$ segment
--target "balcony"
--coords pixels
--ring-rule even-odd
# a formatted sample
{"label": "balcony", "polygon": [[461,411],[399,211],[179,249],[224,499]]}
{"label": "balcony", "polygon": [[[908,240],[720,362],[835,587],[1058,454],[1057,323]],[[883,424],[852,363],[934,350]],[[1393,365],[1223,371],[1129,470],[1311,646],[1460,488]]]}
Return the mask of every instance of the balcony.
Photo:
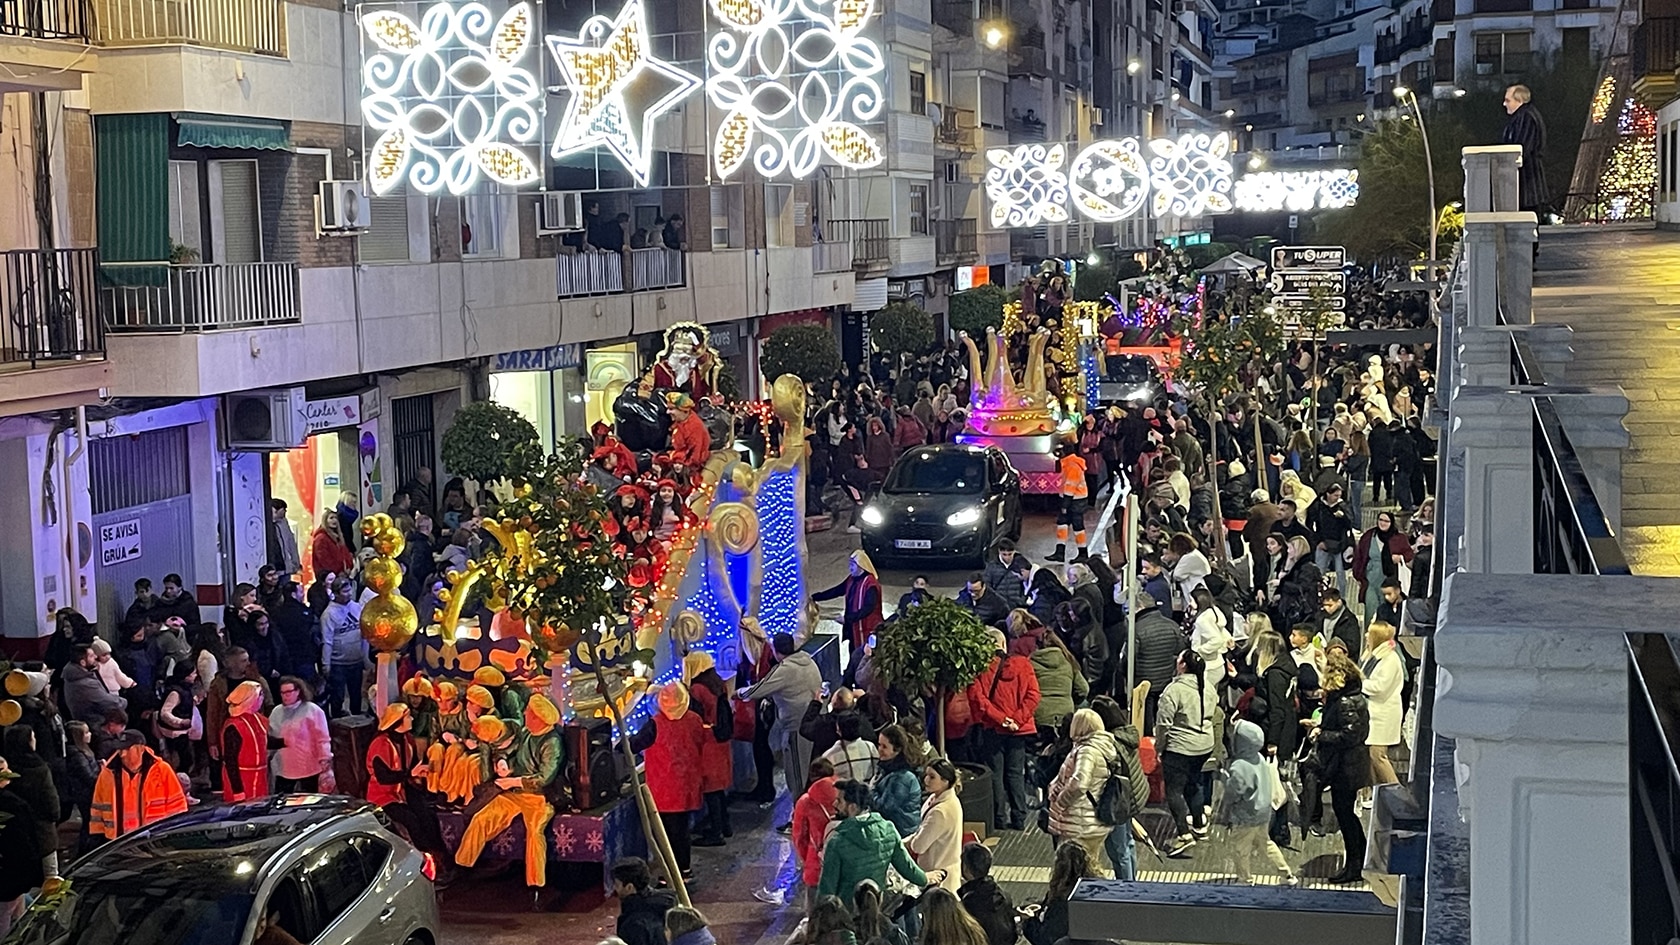
{"label": "balcony", "polygon": [[1451,23],[1456,15],[1456,0],[1431,0],[1431,20],[1435,23]]}
{"label": "balcony", "polygon": [[854,244],[848,236],[829,233],[821,236],[812,243],[812,267],[814,273],[829,273],[852,272],[854,264]]}
{"label": "balcony", "polygon": [[623,293],[625,285],[625,265],[620,253],[586,251],[573,254],[562,254],[557,257],[557,298]]}
{"label": "balcony", "polygon": [[1017,117],[1006,119],[1006,129],[1009,135],[1011,144],[1042,142],[1046,140],[1046,126],[1043,121],[1035,117]]}
{"label": "balcony", "polygon": [[139,263],[108,263],[101,267],[101,292],[107,330],[114,332],[196,332],[297,323],[299,317],[297,265],[291,261],[223,264]]}
{"label": "balcony", "polygon": [[93,39],[93,18],[87,0],[4,0],[0,5],[0,37],[20,37],[32,39],[68,40],[86,44]]}
{"label": "balcony", "polygon": [[1680,66],[1680,17],[1647,18],[1633,31],[1630,47],[1634,91],[1644,103],[1654,108],[1659,106],[1676,92],[1676,71]]}
{"label": "balcony", "polygon": [[95,11],[98,44],[110,46],[187,45],[215,48],[236,52],[283,57],[287,55],[286,0],[85,0]]}
{"label": "balcony", "polygon": [[973,110],[947,105],[940,105],[941,117],[936,132],[936,143],[941,147],[955,150],[961,153],[972,153],[976,150],[977,128],[976,114]]}
{"label": "balcony", "polygon": [[631,276],[631,291],[637,291],[680,287],[685,284],[684,253],[667,247],[660,246],[628,250]]}
{"label": "balcony", "polygon": [[96,250],[88,248],[47,250],[29,249],[0,252],[0,305],[4,306],[5,318],[0,324],[0,367],[23,365],[34,368],[46,363],[104,358],[104,341],[95,280]]}
{"label": "balcony", "polygon": [[972,218],[933,221],[933,233],[935,237],[936,255],[941,264],[964,262],[972,263],[977,257],[977,220]]}
{"label": "balcony", "polygon": [[859,273],[883,272],[890,267],[890,222],[886,219],[835,219],[827,222],[831,238],[849,239],[852,247],[852,268]]}

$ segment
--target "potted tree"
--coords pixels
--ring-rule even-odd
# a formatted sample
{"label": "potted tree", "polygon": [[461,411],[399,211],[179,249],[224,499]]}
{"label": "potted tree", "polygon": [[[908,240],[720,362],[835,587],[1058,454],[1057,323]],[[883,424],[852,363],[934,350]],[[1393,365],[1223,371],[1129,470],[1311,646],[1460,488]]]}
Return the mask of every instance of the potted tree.
{"label": "potted tree", "polygon": [[445,470],[484,485],[513,476],[518,466],[513,460],[517,446],[540,445],[540,436],[534,425],[517,411],[492,401],[470,403],[458,410],[442,438],[441,456]]}

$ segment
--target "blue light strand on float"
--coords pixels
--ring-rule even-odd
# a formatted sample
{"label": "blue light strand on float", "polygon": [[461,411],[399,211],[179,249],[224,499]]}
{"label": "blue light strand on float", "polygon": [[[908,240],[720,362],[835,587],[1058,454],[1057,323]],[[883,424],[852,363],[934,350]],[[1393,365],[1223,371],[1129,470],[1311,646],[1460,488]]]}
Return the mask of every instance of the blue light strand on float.
{"label": "blue light strand on float", "polygon": [[781,632],[792,634],[798,631],[804,605],[804,585],[797,494],[801,478],[796,469],[773,472],[760,483],[755,504],[759,519],[760,571],[762,583],[760,588],[756,616],[767,638]]}
{"label": "blue light strand on float", "polygon": [[1081,360],[1081,368],[1085,376],[1085,411],[1088,415],[1096,411],[1101,400],[1100,387],[1101,380],[1099,370],[1096,344],[1088,340],[1083,346],[1083,352]]}
{"label": "blue light strand on float", "polygon": [[697,550],[699,558],[696,590],[684,603],[683,607],[696,613],[702,618],[705,630],[703,639],[690,649],[705,651],[713,656],[719,673],[726,678],[732,674],[739,659],[739,626],[740,610],[724,597],[731,593],[727,583],[727,575],[714,573],[713,558],[707,545],[715,539],[708,536]]}

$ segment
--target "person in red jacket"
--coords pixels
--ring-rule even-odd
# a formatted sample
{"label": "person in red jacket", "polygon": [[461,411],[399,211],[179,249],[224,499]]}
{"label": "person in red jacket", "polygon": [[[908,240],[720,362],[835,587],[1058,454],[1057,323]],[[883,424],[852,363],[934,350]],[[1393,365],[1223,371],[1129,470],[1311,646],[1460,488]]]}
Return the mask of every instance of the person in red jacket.
{"label": "person in red jacket", "polygon": [[704,422],[697,415],[694,401],[689,395],[670,391],[667,395],[667,402],[673,423],[670,432],[672,462],[684,467],[691,475],[697,475],[711,455],[710,434]]}
{"label": "person in red jacket", "polygon": [[[417,848],[432,855],[440,872],[438,882],[446,886],[453,873],[453,858],[442,837],[435,810],[431,805],[421,783],[429,770],[412,734],[413,714],[408,705],[399,702],[390,704],[379,716],[377,733],[369,743],[365,760],[368,776],[366,800],[381,807]],[[409,791],[411,779],[420,790]]]}
{"label": "person in red jacket", "polygon": [[967,694],[975,720],[983,731],[985,754],[989,757],[993,787],[994,824],[1000,829],[1023,830],[1029,809],[1025,778],[1027,750],[1036,733],[1034,714],[1040,700],[1040,691],[1030,659],[1008,653],[1008,641],[1004,632],[992,629],[995,655],[992,662],[968,688]]}
{"label": "person in red jacket", "polygon": [[693,846],[722,847],[733,832],[729,821],[727,793],[733,783],[732,746],[734,728],[733,711],[726,685],[716,670],[713,656],[697,650],[688,654],[684,660],[692,705],[704,721],[707,735],[703,743],[701,770],[701,787],[706,813],[702,821],[703,835],[693,841]]}
{"label": "person in red jacket", "polygon": [[220,756],[223,760],[221,776],[223,802],[229,803],[260,798],[269,795],[268,772],[268,746],[269,722],[263,711],[263,685],[260,681],[246,680],[236,685],[227,696],[227,716],[218,735]]}
{"label": "person in red jacket", "polygon": [[644,753],[646,783],[684,880],[692,879],[690,829],[691,814],[702,807],[702,760],[705,739],[710,736],[699,713],[690,710],[689,690],[679,681],[661,686],[656,697],[658,709],[632,740],[632,750]]}
{"label": "person in red jacket", "polygon": [[838,793],[833,765],[825,759],[817,758],[810,765],[807,790],[794,804],[791,838],[801,870],[801,878],[805,899],[800,905],[807,911],[814,905],[822,868],[822,851],[834,820]]}

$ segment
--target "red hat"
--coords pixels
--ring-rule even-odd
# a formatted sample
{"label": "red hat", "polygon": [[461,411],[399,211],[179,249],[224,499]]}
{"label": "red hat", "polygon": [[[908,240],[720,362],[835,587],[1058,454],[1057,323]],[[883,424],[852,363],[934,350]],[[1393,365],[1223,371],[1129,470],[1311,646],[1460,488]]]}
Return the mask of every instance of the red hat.
{"label": "red hat", "polygon": [[667,477],[658,480],[655,489],[669,488],[676,490],[680,488],[674,479]]}

